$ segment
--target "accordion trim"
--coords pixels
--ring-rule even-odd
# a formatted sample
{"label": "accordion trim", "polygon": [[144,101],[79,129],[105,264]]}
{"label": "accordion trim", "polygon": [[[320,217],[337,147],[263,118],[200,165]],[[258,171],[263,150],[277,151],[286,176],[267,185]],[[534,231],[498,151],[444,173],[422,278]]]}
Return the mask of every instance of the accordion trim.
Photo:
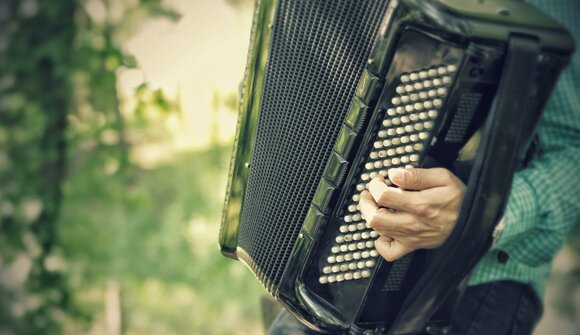
{"label": "accordion trim", "polygon": [[264,76],[268,60],[270,43],[272,36],[272,24],[278,0],[256,0],[250,43],[241,96],[240,101],[237,128],[231,162],[221,226],[219,237],[219,243],[222,254],[230,258],[237,259],[237,241],[238,229],[245,191],[248,179],[250,163],[255,143],[255,138],[258,121]]}

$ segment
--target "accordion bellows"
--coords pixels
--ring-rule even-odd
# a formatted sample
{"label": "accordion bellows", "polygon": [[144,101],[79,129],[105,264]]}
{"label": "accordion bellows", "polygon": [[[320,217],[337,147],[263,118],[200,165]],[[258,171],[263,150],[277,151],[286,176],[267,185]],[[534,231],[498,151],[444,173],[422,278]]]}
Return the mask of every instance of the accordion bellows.
{"label": "accordion bellows", "polygon": [[[270,292],[299,319],[312,328],[335,334],[355,334],[412,333],[421,330],[455,287],[464,279],[490,244],[490,231],[501,214],[518,160],[524,154],[543,107],[558,76],[573,49],[572,39],[560,25],[525,3],[516,1],[407,0],[387,1],[257,0],[237,132],[220,238],[222,253],[245,263]],[[455,231],[439,250],[419,250],[392,263],[384,261],[373,248],[377,234],[364,222],[358,207],[359,194],[373,177],[386,174],[389,168],[442,166],[451,169],[463,145],[479,129],[482,141],[467,182],[467,191]]]}

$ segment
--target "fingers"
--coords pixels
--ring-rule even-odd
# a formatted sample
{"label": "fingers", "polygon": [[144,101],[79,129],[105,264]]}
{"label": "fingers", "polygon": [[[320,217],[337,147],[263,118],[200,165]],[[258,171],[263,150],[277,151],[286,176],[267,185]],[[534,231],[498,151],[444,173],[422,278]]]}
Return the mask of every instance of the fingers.
{"label": "fingers", "polygon": [[359,203],[362,215],[370,226],[372,228],[381,234],[395,237],[400,236],[407,236],[416,232],[412,229],[415,227],[413,216],[404,212],[391,212],[384,208],[379,208],[369,192],[364,191],[361,195],[360,201]]}
{"label": "fingers", "polygon": [[413,249],[406,246],[399,241],[395,239],[384,238],[382,237],[375,241],[375,247],[379,254],[385,259],[390,262],[392,262],[413,251]]}
{"label": "fingers", "polygon": [[380,235],[379,239],[380,238],[381,238],[386,241],[389,242],[394,241],[394,238],[391,237],[386,235]]}
{"label": "fingers", "polygon": [[453,180],[453,176],[451,172],[443,168],[438,168],[422,169],[418,168],[412,169],[406,169],[399,168],[395,169],[390,169],[388,172],[389,179],[396,185],[407,190],[414,190],[418,191],[426,189],[449,185]]}
{"label": "fingers", "polygon": [[417,192],[408,192],[401,189],[400,188],[390,187],[386,184],[383,177],[376,177],[368,184],[368,188],[372,196],[378,205],[385,207],[407,212],[413,212],[418,204],[417,201],[421,197],[417,197]]}
{"label": "fingers", "polygon": [[383,177],[374,178],[367,186],[369,190],[361,193],[359,205],[362,213],[369,226],[379,233],[380,237],[375,244],[377,251],[388,261],[393,261],[400,258],[416,249],[425,248],[429,249],[439,247],[446,239],[452,230],[459,212],[465,187],[462,182],[448,170],[440,168],[430,169],[392,169],[388,171],[389,179],[400,188],[387,186]]}
{"label": "fingers", "polygon": [[362,216],[368,222],[372,220],[375,214],[378,210],[379,208],[377,204],[369,192],[365,190],[360,195],[360,199],[359,204]]}

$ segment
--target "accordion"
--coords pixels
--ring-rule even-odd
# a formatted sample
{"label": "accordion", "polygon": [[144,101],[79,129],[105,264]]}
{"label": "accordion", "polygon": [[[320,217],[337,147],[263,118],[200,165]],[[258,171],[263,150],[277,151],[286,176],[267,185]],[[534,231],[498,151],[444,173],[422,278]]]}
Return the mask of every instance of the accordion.
{"label": "accordion", "polygon": [[[493,228],[502,215],[514,172],[528,151],[538,119],[558,77],[574,49],[572,37],[562,26],[524,1],[476,0],[257,0],[255,9],[251,40],[241,98],[239,119],[219,243],[223,255],[242,261],[274,297],[295,316],[311,328],[331,334],[416,334],[434,323],[460,285],[490,246]],[[453,171],[461,149],[478,132],[481,143],[469,165],[466,192],[455,228],[444,244],[437,249],[416,251],[391,263],[383,259],[373,247],[378,234],[362,219],[357,202],[368,181],[394,167],[444,167]]]}

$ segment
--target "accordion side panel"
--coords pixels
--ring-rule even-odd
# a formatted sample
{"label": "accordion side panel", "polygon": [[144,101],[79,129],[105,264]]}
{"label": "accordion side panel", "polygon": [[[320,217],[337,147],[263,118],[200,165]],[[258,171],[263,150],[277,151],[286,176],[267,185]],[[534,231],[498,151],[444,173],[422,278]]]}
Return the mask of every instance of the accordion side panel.
{"label": "accordion side panel", "polygon": [[[236,258],[242,257],[247,258],[245,253],[237,254],[239,224],[241,211],[248,178],[249,166],[253,151],[260,104],[260,99],[264,85],[264,77],[272,34],[271,25],[276,6],[277,0],[257,0],[255,9],[247,61],[241,94],[237,130],[232,158],[225,202],[219,238],[219,242],[222,253],[227,257]],[[252,260],[247,260],[248,264]]]}
{"label": "accordion side panel", "polygon": [[311,201],[347,111],[367,59],[386,7],[387,2],[378,0],[352,1],[295,1],[281,0],[278,4],[260,106],[254,147],[240,220],[238,235],[238,247],[245,251],[261,274],[262,282],[274,292],[280,280]]}

